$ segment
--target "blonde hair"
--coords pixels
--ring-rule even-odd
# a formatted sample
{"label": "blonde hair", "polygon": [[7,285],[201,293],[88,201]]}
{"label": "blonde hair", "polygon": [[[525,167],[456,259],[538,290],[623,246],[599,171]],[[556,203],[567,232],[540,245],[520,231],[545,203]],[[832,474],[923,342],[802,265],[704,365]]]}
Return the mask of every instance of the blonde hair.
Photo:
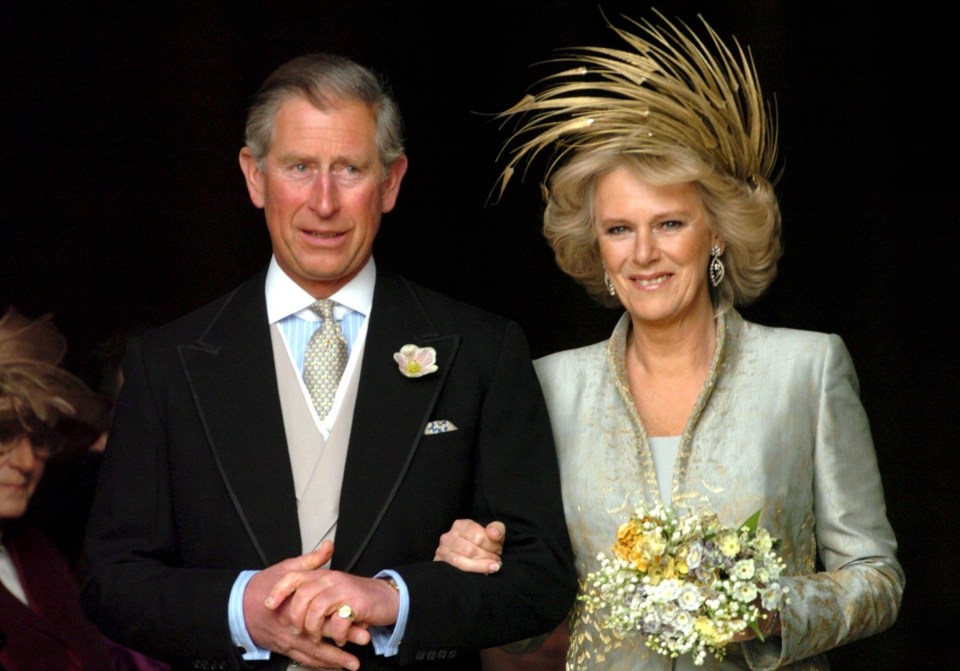
{"label": "blonde hair", "polygon": [[558,267],[584,286],[593,299],[607,306],[620,306],[619,301],[608,293],[604,284],[604,271],[596,235],[594,197],[599,178],[621,166],[629,168],[643,180],[655,185],[666,185],[691,182],[695,184],[710,227],[724,242],[722,260],[726,267],[726,277],[719,287],[710,287],[716,311],[721,312],[732,306],[749,304],[764,292],[776,276],[776,265],[781,253],[779,207],[771,184],[763,179],[751,185],[718,172],[697,157],[679,150],[657,154],[633,154],[607,149],[578,153],[552,174],[546,196],[546,207],[543,219],[543,232],[554,252]]}

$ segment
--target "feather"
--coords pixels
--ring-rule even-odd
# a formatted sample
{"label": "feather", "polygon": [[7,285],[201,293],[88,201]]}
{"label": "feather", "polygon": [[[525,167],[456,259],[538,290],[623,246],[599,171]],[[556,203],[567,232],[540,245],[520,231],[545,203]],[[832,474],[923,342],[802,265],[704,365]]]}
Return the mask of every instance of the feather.
{"label": "feather", "polygon": [[536,82],[539,88],[496,116],[514,126],[497,159],[508,158],[498,180],[500,197],[522,162],[524,174],[535,158],[546,150],[552,151],[545,178],[572,152],[614,149],[626,153],[657,154],[679,147],[692,151],[707,163],[739,180],[770,179],[776,160],[777,129],[774,108],[764,100],[751,53],[740,46],[735,37],[729,47],[702,16],[698,16],[706,32],[703,38],[683,21],[673,22],[654,9],[662,25],[626,18],[637,33],[606,23],[630,50],[597,46],[574,47],[547,62],[561,64],[563,69]]}

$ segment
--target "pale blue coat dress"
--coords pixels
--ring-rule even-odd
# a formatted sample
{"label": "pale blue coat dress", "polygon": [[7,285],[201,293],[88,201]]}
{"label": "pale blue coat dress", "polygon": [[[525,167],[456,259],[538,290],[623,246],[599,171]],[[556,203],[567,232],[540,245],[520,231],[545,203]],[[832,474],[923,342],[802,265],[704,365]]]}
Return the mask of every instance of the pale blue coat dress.
{"label": "pale blue coat dress", "polygon": [[[746,321],[732,309],[718,318],[718,340],[711,369],[681,439],[673,472],[672,501],[675,508],[716,512],[724,522],[735,526],[762,507],[761,525],[782,540],[790,602],[781,611],[783,637],[730,646],[724,663],[709,655],[702,669],[828,669],[823,652],[890,627],[897,617],[905,578],[896,556],[896,539],[886,516],[882,486],[867,418],[859,398],[859,387],[852,361],[841,339],[835,335],[761,326]],[[629,318],[625,313],[608,341],[547,356],[535,362],[552,420],[560,467],[565,512],[581,579],[598,568],[597,553],[610,551],[617,529],[638,503],[654,504],[659,497],[656,473],[647,439],[626,384],[624,357]],[[673,661],[650,651],[639,637],[612,638],[578,607],[571,613],[568,669],[613,671],[673,669]],[[692,668],[681,659],[676,668]]]}

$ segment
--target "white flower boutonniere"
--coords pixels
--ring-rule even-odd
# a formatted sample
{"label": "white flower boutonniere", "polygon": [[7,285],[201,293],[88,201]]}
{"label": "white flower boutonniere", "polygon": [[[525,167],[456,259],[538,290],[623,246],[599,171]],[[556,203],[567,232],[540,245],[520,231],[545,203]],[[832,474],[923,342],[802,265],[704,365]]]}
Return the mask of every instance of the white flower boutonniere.
{"label": "white flower boutonniere", "polygon": [[400,372],[405,376],[411,378],[416,378],[436,372],[439,368],[436,364],[436,352],[434,348],[430,347],[421,348],[412,344],[406,344],[393,356],[399,367]]}

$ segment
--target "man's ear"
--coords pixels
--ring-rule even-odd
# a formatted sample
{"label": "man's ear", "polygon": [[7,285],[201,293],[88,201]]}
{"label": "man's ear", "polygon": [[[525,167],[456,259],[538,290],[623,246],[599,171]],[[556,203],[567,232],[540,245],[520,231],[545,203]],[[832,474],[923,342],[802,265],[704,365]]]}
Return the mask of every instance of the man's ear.
{"label": "man's ear", "polygon": [[391,211],[395,206],[400,189],[400,185],[408,167],[408,160],[406,156],[402,155],[392,164],[388,170],[384,181],[382,207],[381,211],[385,213]]}
{"label": "man's ear", "polygon": [[253,156],[248,147],[243,147],[239,154],[239,160],[241,169],[244,175],[250,198],[253,204],[258,208],[264,208],[264,188],[263,183],[264,177],[256,160]]}

